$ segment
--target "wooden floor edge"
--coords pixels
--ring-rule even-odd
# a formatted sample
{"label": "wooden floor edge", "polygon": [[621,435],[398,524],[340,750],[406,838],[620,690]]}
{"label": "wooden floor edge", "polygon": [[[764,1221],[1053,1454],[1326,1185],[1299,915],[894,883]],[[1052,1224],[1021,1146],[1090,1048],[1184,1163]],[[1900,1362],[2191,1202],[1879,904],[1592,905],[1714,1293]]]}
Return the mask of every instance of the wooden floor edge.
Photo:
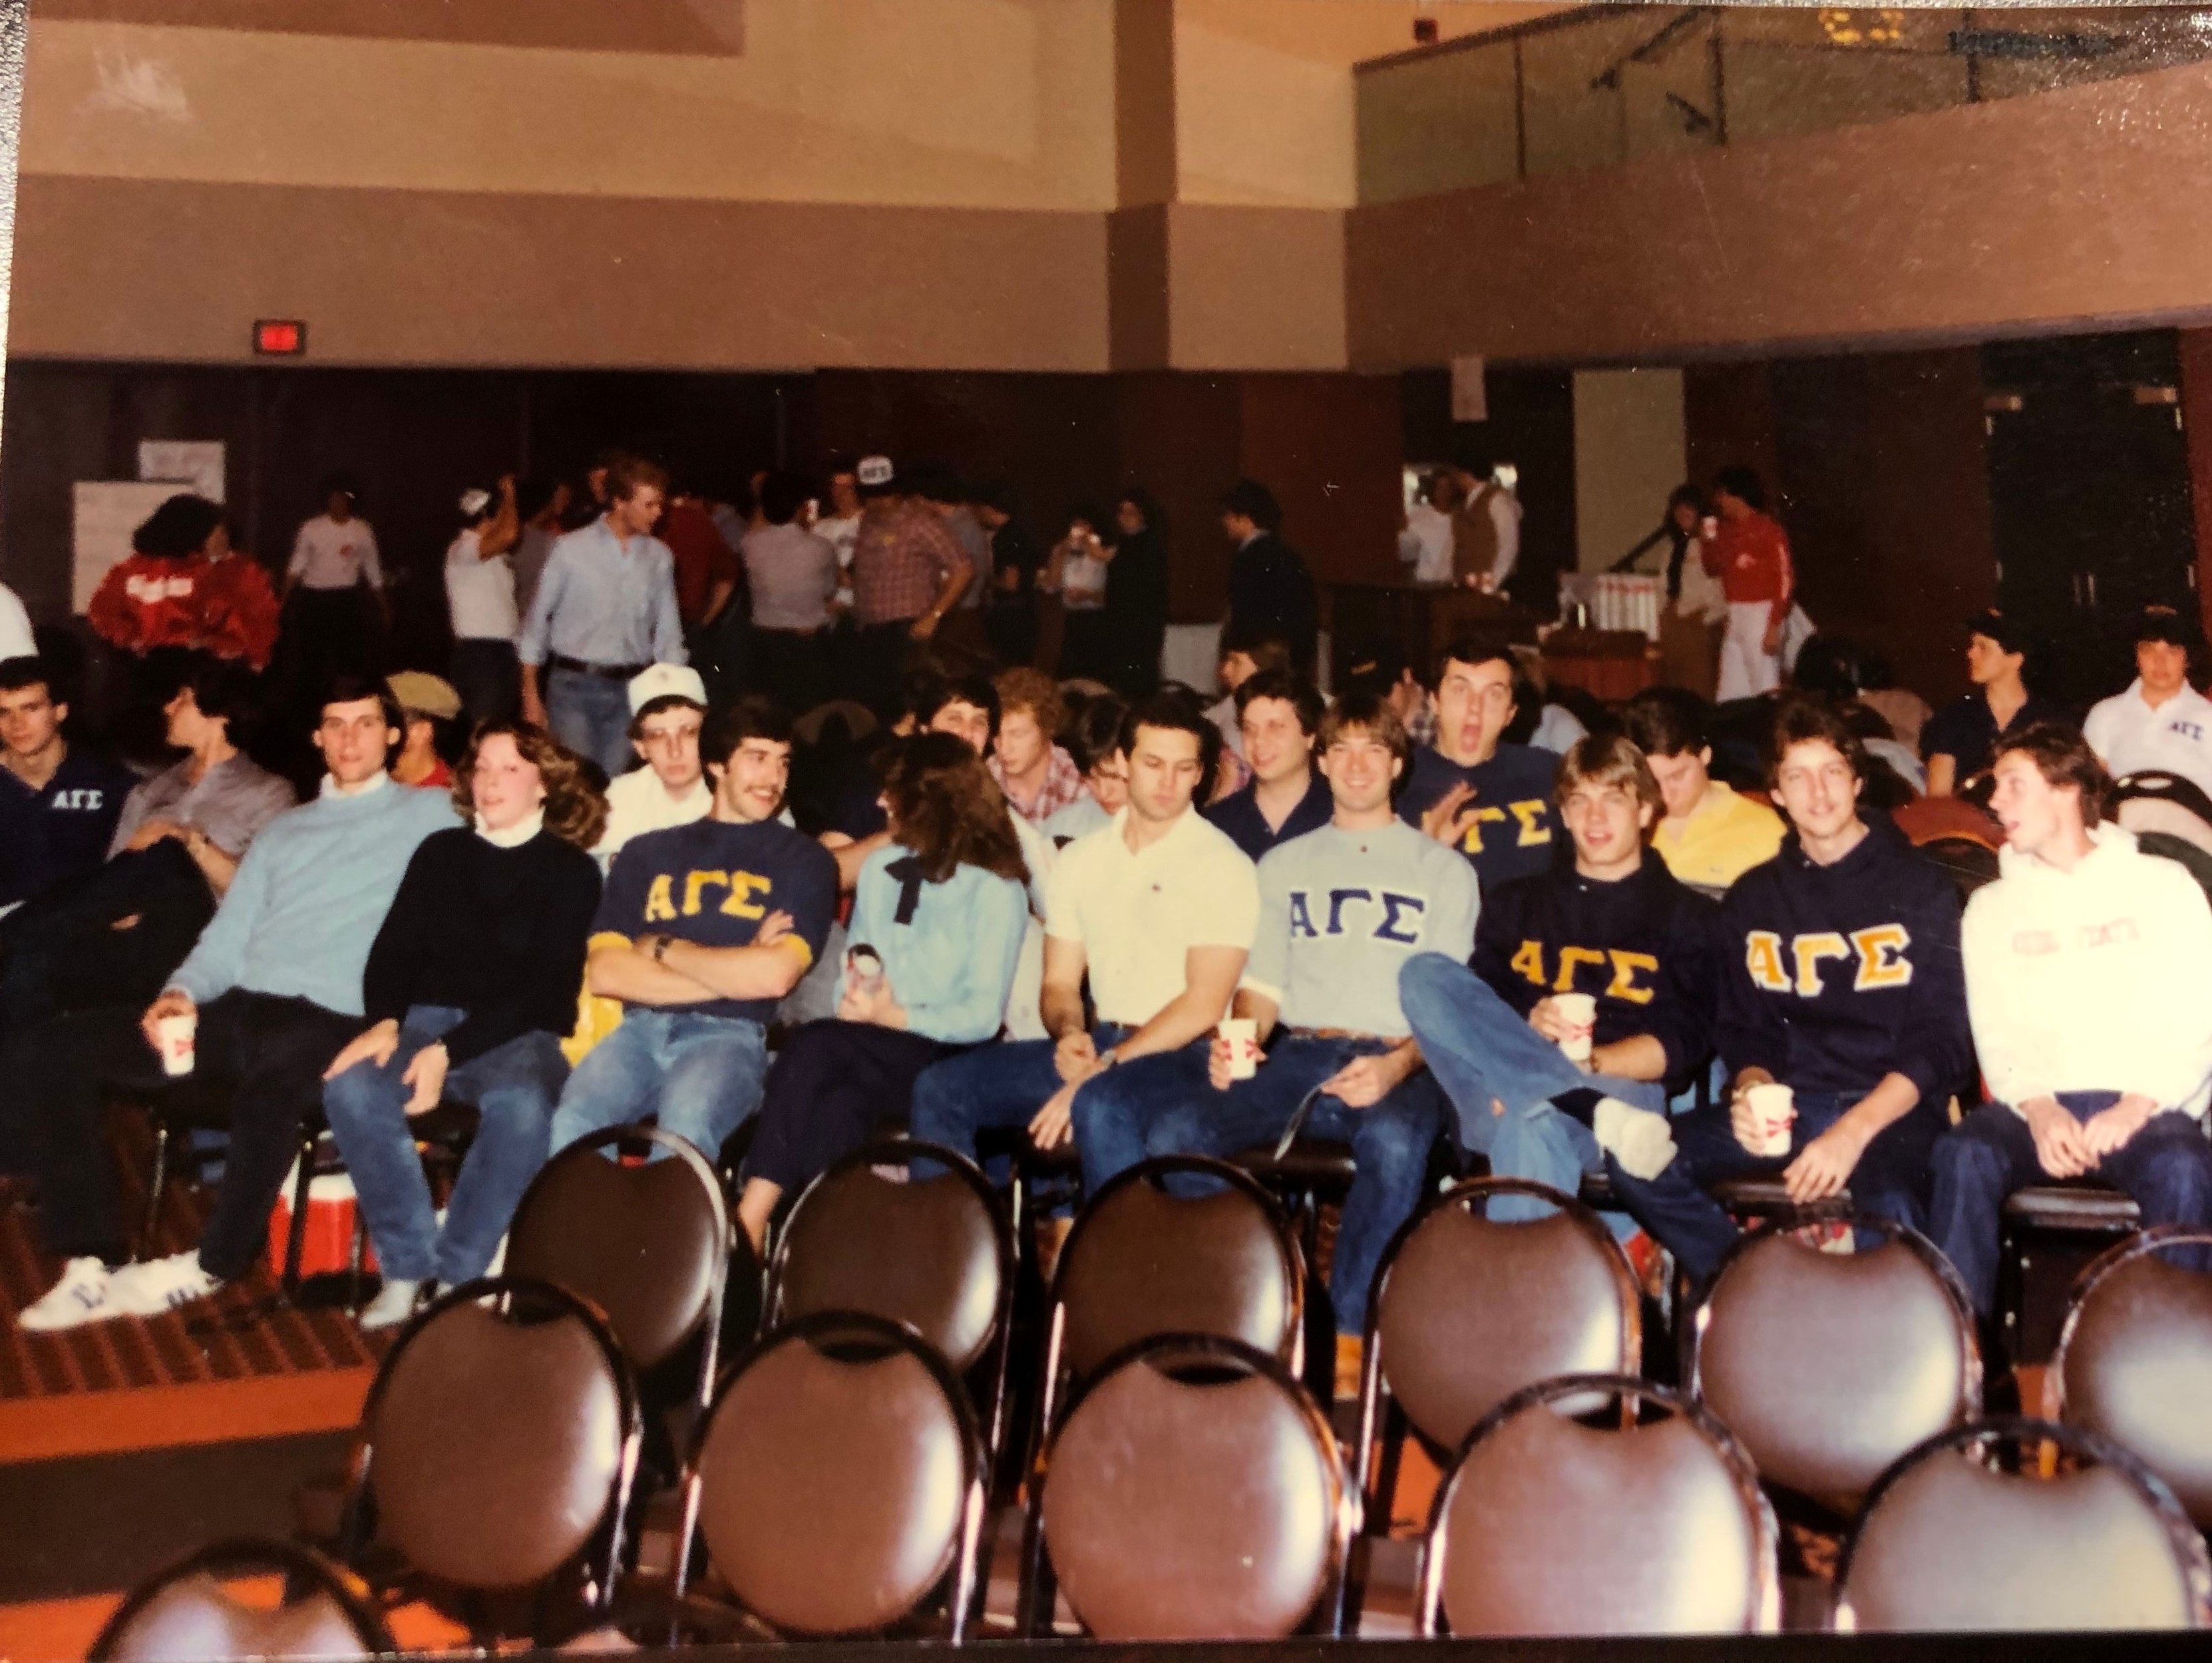
{"label": "wooden floor edge", "polygon": [[110,1454],[345,1429],[356,1424],[374,1370],[365,1366],[289,1375],[0,1401],[0,1461],[21,1461]]}

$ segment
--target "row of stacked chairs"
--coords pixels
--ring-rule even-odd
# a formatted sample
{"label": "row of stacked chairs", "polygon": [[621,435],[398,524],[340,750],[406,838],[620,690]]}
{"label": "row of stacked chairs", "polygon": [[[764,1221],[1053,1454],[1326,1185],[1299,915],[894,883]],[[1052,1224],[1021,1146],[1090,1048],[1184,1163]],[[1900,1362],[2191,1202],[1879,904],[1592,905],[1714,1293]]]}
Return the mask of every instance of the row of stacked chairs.
{"label": "row of stacked chairs", "polygon": [[[1375,1539],[1389,1533],[1400,1450],[1417,1443],[1443,1474],[1422,1534],[1414,1622],[1425,1635],[1769,1632],[1781,1624],[1785,1521],[1840,1542],[1829,1622],[1839,1629],[2196,1627],[2212,1621],[2212,1278],[2161,1256],[2195,1238],[2141,1237],[2100,1259],[2078,1285],[2054,1371],[2057,1419],[1982,1418],[1982,1368],[1964,1290],[1940,1253],[1908,1229],[1852,1217],[1854,1253],[1822,1252],[1787,1217],[1747,1235],[1705,1299],[1680,1315],[1680,1387],[1646,1379],[1642,1290],[1601,1220],[1576,1199],[1505,1179],[1460,1181],[1410,1220],[1389,1248],[1374,1293],[1353,1448],[1304,1384],[1306,1259],[1291,1218],[1249,1174],[1195,1156],[1145,1162],[1089,1199],[1059,1256],[1033,1345],[1017,1343],[1020,1242],[999,1192],[959,1156],[902,1139],[871,1145],[820,1177],[793,1207],[769,1260],[757,1331],[726,1368],[720,1358],[734,1242],[721,1178],[682,1140],[640,1126],[591,1139],[548,1164],[517,1213],[502,1276],[449,1290],[399,1332],[376,1375],[324,1557],[288,1546],[271,1562],[297,1597],[269,1613],[227,1594],[245,1550],[200,1556],[125,1601],[94,1654],[133,1659],[283,1652],[270,1639],[337,1625],[388,1649],[384,1611],[423,1599],[483,1641],[559,1644],[599,1629],[653,1642],[823,1636],[981,1637],[995,1508],[1024,1508],[1014,1631],[1122,1641],[1340,1636],[1357,1629]],[[1533,1191],[1558,1209],[1533,1223],[1492,1220],[1490,1199]],[[658,1504],[672,1520],[656,1565],[642,1522]],[[943,1175],[909,1179],[920,1155]]]}

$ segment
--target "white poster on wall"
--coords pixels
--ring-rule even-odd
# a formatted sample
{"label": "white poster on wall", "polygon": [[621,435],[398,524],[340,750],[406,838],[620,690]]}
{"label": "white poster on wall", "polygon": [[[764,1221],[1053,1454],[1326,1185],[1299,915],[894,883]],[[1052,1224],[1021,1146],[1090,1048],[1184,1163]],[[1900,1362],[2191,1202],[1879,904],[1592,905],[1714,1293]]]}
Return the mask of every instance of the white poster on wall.
{"label": "white poster on wall", "polygon": [[1452,420],[1455,422],[1480,422],[1487,420],[1484,358],[1479,355],[1454,357],[1451,366],[1451,391]]}
{"label": "white poster on wall", "polygon": [[174,482],[216,503],[225,502],[226,449],[223,441],[149,440],[141,440],[138,449],[138,477],[143,482]]}
{"label": "white poster on wall", "polygon": [[131,554],[131,535],[162,502],[178,493],[175,481],[134,482],[78,482],[74,485],[72,610],[78,614],[85,613],[92,596],[109,570]]}

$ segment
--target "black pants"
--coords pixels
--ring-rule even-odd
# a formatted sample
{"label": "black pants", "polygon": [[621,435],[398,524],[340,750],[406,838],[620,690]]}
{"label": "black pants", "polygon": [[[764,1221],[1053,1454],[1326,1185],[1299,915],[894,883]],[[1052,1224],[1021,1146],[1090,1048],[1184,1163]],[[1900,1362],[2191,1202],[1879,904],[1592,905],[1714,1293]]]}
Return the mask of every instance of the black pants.
{"label": "black pants", "polygon": [[914,645],[909,633],[913,620],[896,620],[859,628],[854,639],[851,662],[852,683],[840,691],[865,703],[887,721],[897,716],[902,697],[901,679],[906,659]]}
{"label": "black pants", "polygon": [[862,1144],[881,1126],[904,1124],[915,1080],[928,1067],[965,1049],[896,1029],[831,1019],[806,1023],[790,1033],[766,1081],[763,1100],[747,1165],[747,1174],[776,1183],[788,1195]]}
{"label": "black pants", "polygon": [[150,1003],[188,952],[213,913],[216,901],[204,876],[179,841],[165,838],[144,850],[123,853],[95,870],[50,888],[0,921],[0,1034],[17,1034],[65,1011],[104,1005]]}
{"label": "black pants", "polygon": [[827,697],[828,665],[822,633],[755,627],[752,634],[751,679],[757,690],[772,695],[787,711],[800,714],[814,708]]}
{"label": "black pants", "polygon": [[471,729],[485,722],[513,719],[520,712],[519,663],[513,641],[487,638],[459,638],[454,641],[451,663],[453,682],[462,700],[465,719]]}
{"label": "black pants", "polygon": [[[297,1150],[303,1112],[319,1106],[322,1070],[366,1023],[307,1001],[240,990],[225,994],[201,1008],[196,1042],[198,1074],[204,1083],[230,1091],[230,1144],[217,1203],[200,1246],[200,1263],[210,1274],[227,1280],[246,1273],[265,1243],[268,1218]],[[46,1246],[62,1258],[93,1253],[117,1263],[127,1257],[113,1173],[102,1132],[107,1088],[151,1089],[165,1080],[160,1061],[140,1032],[143,1004],[106,1006],[65,1015],[10,1041],[6,1059],[10,1118],[27,1138],[39,1185]]]}

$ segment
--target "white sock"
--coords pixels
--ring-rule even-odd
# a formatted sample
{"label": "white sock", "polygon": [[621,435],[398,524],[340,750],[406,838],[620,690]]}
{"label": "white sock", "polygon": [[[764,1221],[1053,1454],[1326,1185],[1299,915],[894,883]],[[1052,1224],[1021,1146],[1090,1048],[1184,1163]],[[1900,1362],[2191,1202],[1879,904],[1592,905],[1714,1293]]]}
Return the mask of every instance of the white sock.
{"label": "white sock", "polygon": [[1640,1180],[1654,1179],[1674,1160],[1676,1151],[1667,1117],[1629,1105],[1612,1097],[1601,1097],[1595,1106],[1591,1127],[1600,1146],[1613,1154],[1626,1174]]}

